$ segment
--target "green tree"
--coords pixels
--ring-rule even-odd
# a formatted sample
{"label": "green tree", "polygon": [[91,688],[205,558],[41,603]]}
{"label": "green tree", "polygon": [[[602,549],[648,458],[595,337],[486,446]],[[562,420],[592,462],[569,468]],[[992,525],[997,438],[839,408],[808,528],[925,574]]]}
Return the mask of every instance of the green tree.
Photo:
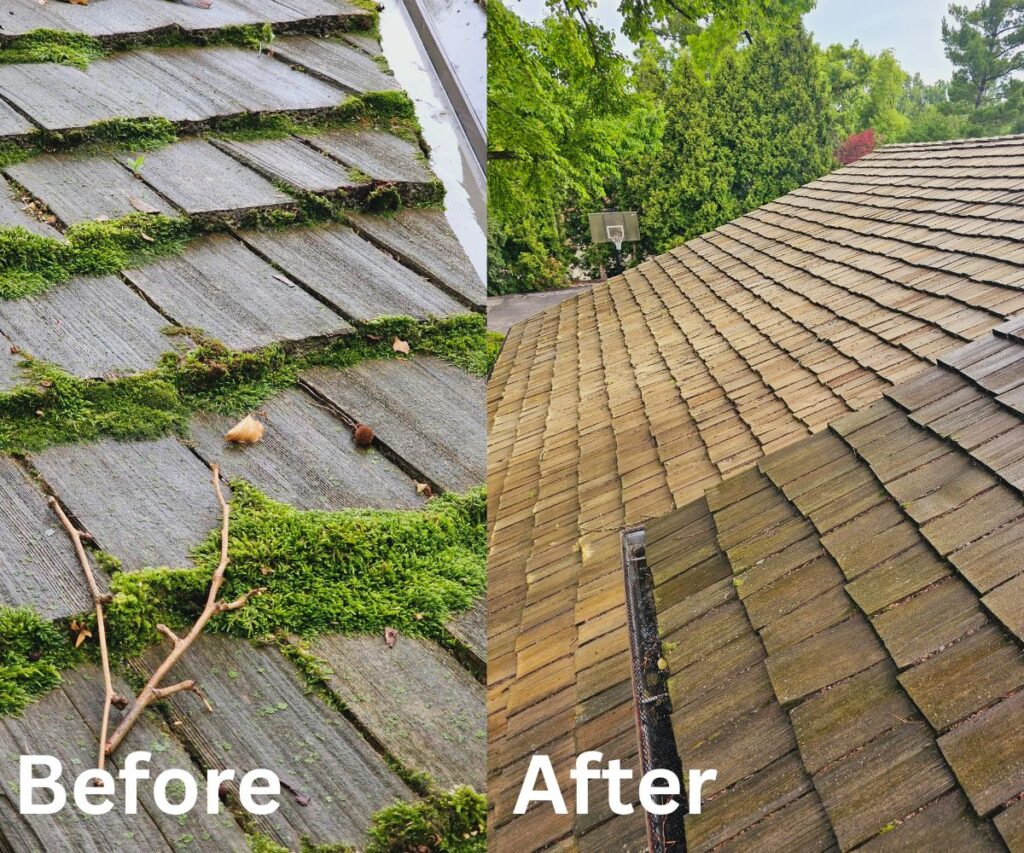
{"label": "green tree", "polygon": [[901,108],[905,98],[905,90],[911,78],[901,67],[890,49],[875,55],[867,53],[855,40],[849,47],[834,43],[823,52],[839,136],[844,137],[871,128],[882,138],[883,143],[901,141],[909,130],[910,121]]}
{"label": "green tree", "polygon": [[652,96],[639,94],[629,84],[629,63],[613,51],[611,34],[564,12],[548,16],[540,25],[527,24],[497,0],[488,3],[489,72],[488,77],[489,115],[489,288],[493,292],[550,288],[564,283],[579,246],[569,220],[578,220],[581,212],[603,207],[607,186],[618,178],[618,169],[632,151],[649,143],[643,129],[658,130],[645,116],[651,109]]}
{"label": "green tree", "polygon": [[[699,67],[706,70],[733,51],[740,40],[754,41],[773,32],[777,27],[795,25],[815,4],[815,0],[621,0],[619,9],[623,17],[622,32],[635,43],[641,42],[651,33],[690,48]],[[586,4],[590,0],[577,0]]]}
{"label": "green tree", "polygon": [[686,52],[678,56],[665,104],[667,113],[664,135],[655,161],[642,166],[629,182],[641,213],[641,230],[647,251],[661,251],[709,230],[824,174],[833,166],[832,151],[835,136],[828,84],[817,48],[806,32],[800,26],[761,40],[725,59],[710,81],[706,81]]}
{"label": "green tree", "polygon": [[1024,54],[1020,51],[1024,41],[1024,0],[986,0],[973,9],[965,5],[953,4],[948,8],[952,23],[943,18],[942,34],[946,55],[956,68],[951,85],[951,100],[971,102],[976,110],[998,100],[1012,74],[1024,67]]}

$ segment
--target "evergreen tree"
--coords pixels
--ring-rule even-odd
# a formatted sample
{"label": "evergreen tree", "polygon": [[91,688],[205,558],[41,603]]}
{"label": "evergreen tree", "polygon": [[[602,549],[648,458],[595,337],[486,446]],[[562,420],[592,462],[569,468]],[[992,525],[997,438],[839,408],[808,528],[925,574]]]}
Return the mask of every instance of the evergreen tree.
{"label": "evergreen tree", "polygon": [[943,18],[942,34],[946,55],[956,68],[952,81],[951,96],[953,101],[971,102],[976,110],[998,99],[1011,74],[1024,68],[1024,54],[1020,51],[1024,40],[1024,0],[984,0],[974,9],[955,3],[948,8],[952,23]]}
{"label": "evergreen tree", "polygon": [[642,164],[630,182],[641,213],[641,231],[647,251],[662,251],[709,230],[826,173],[832,166],[833,131],[828,86],[815,45],[801,27],[761,41],[725,59],[708,83],[685,52],[675,62],[665,103],[666,122],[660,150],[654,163]]}

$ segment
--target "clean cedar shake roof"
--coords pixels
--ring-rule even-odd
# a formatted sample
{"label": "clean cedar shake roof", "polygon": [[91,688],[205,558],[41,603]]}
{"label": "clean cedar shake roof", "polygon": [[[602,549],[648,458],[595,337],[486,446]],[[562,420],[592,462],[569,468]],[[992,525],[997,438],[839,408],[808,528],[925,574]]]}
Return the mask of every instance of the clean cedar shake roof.
{"label": "clean cedar shake roof", "polygon": [[683,767],[719,767],[718,780],[706,788],[703,814],[686,818],[686,849],[774,849],[799,837],[801,850],[840,848],[996,850],[1024,850],[1024,736],[1020,725],[1024,699],[1024,321],[1014,320],[955,352],[861,411],[838,419],[818,435],[763,457],[752,469],[713,488],[697,501],[646,525],[646,542],[672,703],[672,728]]}
{"label": "clean cedar shake roof", "polygon": [[[552,815],[543,807],[517,818],[511,811],[530,754],[547,751],[562,779],[572,755],[594,748],[635,767],[637,752],[619,538],[621,529],[688,505],[722,480],[793,444],[810,451],[816,445],[805,440],[853,411],[864,411],[897,384],[938,382],[935,361],[978,339],[995,348],[1008,339],[991,331],[1024,309],[1024,193],[1017,175],[1024,167],[1024,137],[887,147],[512,328],[489,385],[490,619],[489,707],[492,826],[498,843],[531,849],[556,842],[591,850],[644,843],[643,817]],[[791,748],[793,734],[783,727],[772,772],[801,779],[791,802],[831,831],[814,799],[818,788]],[[881,670],[917,661],[913,638],[939,629],[926,623],[893,658],[879,639],[873,653]],[[930,771],[949,773],[943,792],[957,793],[954,762],[942,751],[915,759]],[[788,704],[818,688],[793,664],[781,701]],[[895,522],[881,508],[853,531],[870,543]],[[943,614],[963,605],[970,587],[940,587]],[[844,650],[871,639],[869,618],[863,622],[840,645]],[[1000,403],[974,399],[961,414],[975,430],[983,407]],[[893,748],[911,754],[925,729],[917,725]],[[852,818],[837,830],[841,843],[868,830]],[[987,519],[1005,511],[991,494],[982,514]],[[758,638],[747,624],[745,638],[753,655]],[[944,799],[941,814],[953,814],[959,800]],[[1013,455],[1012,435],[994,448]],[[838,607],[838,579],[825,603]],[[772,720],[789,726],[780,703]]]}

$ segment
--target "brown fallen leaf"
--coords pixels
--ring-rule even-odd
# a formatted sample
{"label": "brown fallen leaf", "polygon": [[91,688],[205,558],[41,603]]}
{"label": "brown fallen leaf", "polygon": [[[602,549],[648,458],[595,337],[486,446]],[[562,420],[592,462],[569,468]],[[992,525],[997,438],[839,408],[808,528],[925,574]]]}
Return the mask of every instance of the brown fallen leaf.
{"label": "brown fallen leaf", "polygon": [[416,482],[416,493],[419,495],[424,495],[429,498],[433,495],[432,488],[428,483],[424,483]]}
{"label": "brown fallen leaf", "polygon": [[253,444],[261,440],[265,431],[264,425],[252,415],[248,415],[234,426],[225,434],[224,439],[229,442],[240,444]]}
{"label": "brown fallen leaf", "polygon": [[75,620],[72,620],[70,624],[70,630],[76,634],[75,648],[79,648],[83,644],[86,639],[92,637],[92,633],[86,625]]}
{"label": "brown fallen leaf", "polygon": [[362,423],[357,423],[354,429],[353,436],[356,446],[362,448],[368,448],[372,444],[374,437],[374,432],[372,428]]}
{"label": "brown fallen leaf", "polygon": [[392,348],[395,352],[406,354],[410,354],[410,346],[408,342],[396,337],[394,340]]}
{"label": "brown fallen leaf", "polygon": [[39,383],[41,387],[46,388],[51,388],[53,385],[53,381],[49,379],[42,379]]}
{"label": "brown fallen leaf", "polygon": [[73,5],[89,5],[90,0],[66,0]]}
{"label": "brown fallen leaf", "polygon": [[129,202],[132,207],[140,212],[151,214],[156,214],[160,212],[158,208],[144,200],[136,197],[129,197]]}
{"label": "brown fallen leaf", "polygon": [[398,632],[396,629],[389,627],[385,627],[384,632],[384,638],[388,648],[393,648],[398,636]]}

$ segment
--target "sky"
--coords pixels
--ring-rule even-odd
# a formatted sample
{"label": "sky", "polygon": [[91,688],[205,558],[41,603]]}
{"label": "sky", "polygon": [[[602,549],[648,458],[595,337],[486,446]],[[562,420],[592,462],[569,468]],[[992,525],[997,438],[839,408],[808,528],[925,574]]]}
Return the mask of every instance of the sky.
{"label": "sky", "polygon": [[[874,53],[892,47],[902,67],[910,73],[920,73],[927,83],[951,76],[951,66],[944,54],[941,39],[941,22],[950,0],[818,0],[817,6],[805,19],[805,24],[821,45],[838,42],[848,44],[857,39],[867,51]],[[509,0],[510,7],[527,20],[538,20],[544,16],[546,9],[545,0]],[[620,19],[617,10],[619,0],[598,0],[596,18],[606,27],[618,32]],[[631,45],[619,33],[616,45],[623,53],[632,54]]]}

